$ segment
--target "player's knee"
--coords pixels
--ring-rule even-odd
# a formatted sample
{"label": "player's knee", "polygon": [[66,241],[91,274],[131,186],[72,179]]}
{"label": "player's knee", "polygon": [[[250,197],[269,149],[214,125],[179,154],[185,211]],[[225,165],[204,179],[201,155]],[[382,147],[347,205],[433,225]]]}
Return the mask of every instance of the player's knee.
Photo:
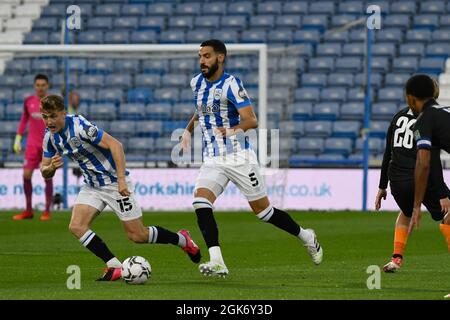
{"label": "player's knee", "polygon": [[69,230],[72,234],[78,238],[80,238],[89,230],[89,226],[77,223],[75,223],[71,222],[69,225]]}
{"label": "player's knee", "polygon": [[195,197],[192,204],[195,210],[202,209],[213,209],[213,204],[207,199],[203,197]]}

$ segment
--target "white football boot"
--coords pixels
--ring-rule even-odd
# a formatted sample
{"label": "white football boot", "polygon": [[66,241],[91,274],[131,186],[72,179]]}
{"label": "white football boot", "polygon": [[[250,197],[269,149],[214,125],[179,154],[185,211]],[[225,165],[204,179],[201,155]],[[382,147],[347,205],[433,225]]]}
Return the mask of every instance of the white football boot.
{"label": "white football boot", "polygon": [[206,276],[221,277],[226,277],[229,273],[229,272],[226,266],[218,263],[216,262],[210,261],[199,265],[199,270],[202,274]]}
{"label": "white football boot", "polygon": [[306,248],[314,264],[318,265],[322,262],[323,258],[323,250],[321,246],[317,240],[317,237],[314,230],[312,229],[305,229],[305,231],[310,232],[312,235],[311,240],[305,244],[304,245]]}

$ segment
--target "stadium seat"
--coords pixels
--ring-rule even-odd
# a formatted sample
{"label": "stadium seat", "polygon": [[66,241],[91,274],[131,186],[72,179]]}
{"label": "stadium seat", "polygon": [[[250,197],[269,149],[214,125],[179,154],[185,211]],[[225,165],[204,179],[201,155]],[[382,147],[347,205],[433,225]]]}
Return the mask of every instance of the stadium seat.
{"label": "stadium seat", "polygon": [[[371,86],[375,88],[379,87],[382,85],[383,77],[380,73],[372,73],[371,76],[370,81],[371,79]],[[360,73],[355,75],[355,85],[358,86],[362,86],[366,81],[366,77],[364,74]]]}
{"label": "stadium seat", "polygon": [[407,73],[390,73],[385,75],[385,85],[388,86],[404,86],[411,75]]}
{"label": "stadium seat", "polygon": [[446,58],[421,58],[419,64],[419,68],[417,71],[420,73],[428,73],[437,74],[441,73],[444,69]]}
{"label": "stadium seat", "polygon": [[136,128],[136,132],[138,136],[143,137],[159,137],[163,132],[163,123],[160,121],[141,121],[137,124]]}
{"label": "stadium seat", "polygon": [[143,4],[139,3],[140,4],[126,4],[121,7],[121,16],[136,16],[134,17],[141,16],[145,16],[147,12],[146,13],[147,6],[146,8],[146,4],[142,3]]}
{"label": "stadium seat", "polygon": [[338,103],[328,102],[322,102],[324,103],[319,103],[314,105],[313,113],[314,119],[319,120],[336,120],[339,116],[339,105]]}
{"label": "stadium seat", "polygon": [[311,58],[309,61],[309,68],[310,72],[329,72],[333,71],[334,67],[334,59],[332,58],[327,57],[325,58]]}
{"label": "stadium seat", "polygon": [[344,44],[348,42],[349,40],[349,32],[347,31],[344,31],[340,32],[331,32],[325,33],[324,37],[322,38],[328,43],[339,43]]}
{"label": "stadium seat", "polygon": [[53,73],[58,71],[58,64],[56,59],[48,58],[44,58],[46,59],[36,59],[32,61],[31,67],[33,71],[33,72],[37,73],[41,72],[49,74]]}
{"label": "stadium seat", "polygon": [[237,43],[238,41],[238,31],[236,30],[225,30],[221,29],[223,30],[215,30],[213,33],[212,37],[216,39],[218,38],[222,39],[225,43]]}
{"label": "stadium seat", "polygon": [[140,17],[139,20],[139,30],[148,30],[148,29],[157,31],[158,32],[166,28],[166,18],[163,16],[148,16],[146,17]]}
{"label": "stadium seat", "polygon": [[172,73],[174,74],[164,74],[162,77],[162,86],[165,87],[186,87],[190,80],[186,74]]}
{"label": "stadium seat", "polygon": [[385,137],[386,134],[391,121],[371,121],[370,123],[370,127],[371,133],[370,131],[371,136],[386,138]]}
{"label": "stadium seat", "polygon": [[400,45],[399,54],[401,56],[423,56],[425,52],[425,44],[421,43],[405,43]]}
{"label": "stadium seat", "polygon": [[293,42],[296,43],[308,43],[315,44],[319,42],[320,40],[320,32],[317,30],[298,30],[294,32],[293,38]]}
{"label": "stadium seat", "polygon": [[1,87],[20,88],[22,85],[22,77],[19,75],[2,75],[4,76],[0,76],[0,85]]}
{"label": "stadium seat", "polygon": [[438,15],[430,14],[424,14],[422,15],[415,15],[413,18],[413,28],[416,29],[425,29],[434,30],[439,26],[439,22]]}
{"label": "stadium seat", "polygon": [[23,114],[24,108],[23,104],[19,104],[18,103],[14,104],[8,104],[6,108],[5,109],[5,120],[17,121],[21,118],[22,114]]}
{"label": "stadium seat", "polygon": [[297,143],[298,148],[297,150],[301,153],[312,154],[316,154],[322,152],[323,152],[324,146],[324,140],[321,138],[300,138],[298,141],[298,145]]}
{"label": "stadium seat", "polygon": [[[376,33],[376,40],[380,42],[390,43],[389,42],[396,44],[402,42],[404,36],[402,31],[398,29],[394,29],[393,28],[389,29],[385,29],[379,30],[379,33]],[[390,49],[391,51],[395,51],[395,47],[394,49]]]}
{"label": "stadium seat", "polygon": [[361,127],[361,122],[357,121],[335,121],[333,122],[332,131],[332,136],[334,137],[338,137],[355,138],[360,135],[359,134]]}
{"label": "stadium seat", "polygon": [[424,30],[418,29],[420,30],[408,30],[406,33],[406,40],[409,42],[415,42],[424,43],[428,42],[431,38],[432,33],[431,32],[430,30]]}
{"label": "stadium seat", "polygon": [[397,113],[398,107],[396,103],[389,102],[383,103],[384,102],[380,102],[378,103],[374,103],[372,106],[372,113],[371,118],[375,120],[392,120],[393,116]]}
{"label": "stadium seat", "polygon": [[361,70],[362,68],[362,60],[361,58],[353,57],[344,57],[340,58],[337,58],[335,64],[336,72],[357,72]]}
{"label": "stadium seat", "polygon": [[220,15],[224,15],[226,12],[227,4],[224,2],[213,2],[215,3],[207,2],[209,3],[204,3],[203,2],[201,11],[202,15],[202,18],[206,18],[208,16]]}
{"label": "stadium seat", "polygon": [[124,95],[123,90],[122,90],[118,88],[105,88],[103,89],[99,89],[97,92],[97,102],[104,103],[115,103],[115,104],[119,103],[124,100]]}
{"label": "stadium seat", "polygon": [[272,30],[267,33],[267,41],[272,44],[289,44],[291,43],[293,38],[293,34],[291,30],[282,29],[278,29],[276,30]]}
{"label": "stadium seat", "polygon": [[332,122],[330,121],[309,121],[305,123],[305,132],[308,136],[313,137],[327,137],[331,135],[332,129]]}
{"label": "stadium seat", "polygon": [[145,87],[156,88],[161,86],[161,76],[158,74],[136,74],[135,77],[135,85],[138,87]]}
{"label": "stadium seat", "polygon": [[288,108],[293,120],[308,120],[312,118],[313,106],[313,104],[309,102],[297,102]]}
{"label": "stadium seat", "polygon": [[354,78],[353,74],[349,73],[332,73],[328,75],[326,82],[330,86],[336,87],[340,86],[345,87],[352,87],[354,84]]}
{"label": "stadium seat", "polygon": [[194,24],[194,20],[192,16],[178,16],[174,17],[170,17],[168,23],[170,30],[183,29],[183,30],[192,29]]}
{"label": "stadium seat", "polygon": [[244,30],[241,35],[241,41],[245,43],[263,43],[267,42],[267,32],[262,30]]}
{"label": "stadium seat", "polygon": [[[135,135],[136,133],[137,122],[135,121],[127,121],[118,120],[110,122],[110,127],[109,131],[111,135],[120,139],[121,138],[127,138]],[[96,125],[100,127],[99,123]]]}
{"label": "stadium seat", "polygon": [[96,90],[94,89],[77,89],[77,91],[80,96],[80,101],[85,103],[89,103],[89,104],[95,101],[96,101]]}
{"label": "stadium seat", "polygon": [[417,7],[416,9],[416,4],[415,2],[403,1],[397,1],[392,3],[391,4],[390,9],[391,13],[396,14],[408,14],[412,15],[416,13]]}
{"label": "stadium seat", "polygon": [[[140,61],[135,59],[119,59],[113,62],[114,66],[113,67],[115,72],[120,73],[118,72],[131,73],[136,73],[138,72],[140,67],[139,65]],[[150,61],[157,61],[155,60],[147,60]]]}
{"label": "stadium seat", "polygon": [[[187,119],[190,117],[192,117],[195,111],[194,105],[191,103],[178,103],[173,106],[172,111],[173,109],[173,118],[176,119]],[[192,95],[191,93],[191,98],[193,98]]]}
{"label": "stadium seat", "polygon": [[427,57],[440,58],[448,58],[450,49],[450,44],[442,43],[435,43],[427,45],[426,51],[426,55]]}
{"label": "stadium seat", "polygon": [[13,59],[15,60],[8,61],[6,65],[6,72],[11,72],[15,74],[20,74],[29,73],[31,70],[31,60],[29,59]]}
{"label": "stadium seat", "polygon": [[347,43],[349,44],[344,44],[343,49],[342,51],[345,56],[364,56],[365,52],[365,48],[364,44],[360,43]]}
{"label": "stadium seat", "polygon": [[320,97],[322,101],[331,102],[343,102],[347,100],[347,90],[344,88],[326,88],[321,91],[321,95]]}
{"label": "stadium seat", "polygon": [[14,91],[14,98],[13,98],[15,103],[23,103],[25,99],[33,94],[33,89],[31,88],[27,88],[25,89],[18,89]]}
{"label": "stadium seat", "polygon": [[95,75],[85,74],[80,76],[80,83],[84,86],[95,88],[98,88],[103,87],[104,83],[104,76],[102,75]]}
{"label": "stadium seat", "polygon": [[315,102],[319,100],[320,94],[320,89],[318,88],[300,88],[295,90],[294,95],[296,101],[303,102],[307,101],[311,102]]}
{"label": "stadium seat", "polygon": [[359,15],[363,12],[364,12],[363,3],[358,1],[345,1],[347,2],[342,2],[338,4],[338,11],[340,14]]}
{"label": "stadium seat", "polygon": [[348,155],[352,150],[352,140],[348,138],[327,138],[326,140],[325,138],[324,148],[324,152],[326,153],[337,154]]}
{"label": "stadium seat", "polygon": [[234,15],[232,16],[224,16],[220,17],[220,25],[222,29],[242,30],[247,28],[247,18],[244,16]]}
{"label": "stadium seat", "polygon": [[[155,101],[160,102],[175,102],[179,99],[179,95],[180,93],[178,88],[159,88],[161,89],[156,89],[154,92],[154,97]],[[191,101],[192,99],[192,90],[191,92]]]}
{"label": "stadium seat", "polygon": [[340,119],[345,120],[362,120],[363,118],[365,107],[363,103],[357,102],[353,102],[351,103],[344,103],[341,105],[340,114]]}
{"label": "stadium seat", "polygon": [[137,29],[138,23],[138,17],[116,17],[118,18],[114,18],[114,20],[113,24],[114,30],[117,30],[124,31],[119,29],[129,30],[133,30]]}
{"label": "stadium seat", "polygon": [[316,51],[318,56],[324,56],[337,57],[341,56],[342,52],[342,48],[340,44],[336,43],[330,43],[332,44],[327,43],[317,44],[317,49]]}
{"label": "stadium seat", "polygon": [[135,152],[140,154],[144,154],[145,155],[150,153],[155,150],[154,145],[154,140],[153,138],[149,138],[133,137],[128,140],[128,151],[131,153]]}
{"label": "stadium seat", "polygon": [[111,103],[99,103],[97,104],[91,104],[90,109],[90,116],[92,116],[92,119],[99,120],[115,120],[116,118],[116,107]]}
{"label": "stadium seat", "polygon": [[[143,87],[145,88],[136,88],[128,91],[127,97],[127,101],[130,103],[147,103],[151,101],[152,97],[152,92],[150,89]],[[156,90],[155,92],[155,97],[156,95]]]}
{"label": "stadium seat", "polygon": [[317,30],[321,32],[323,32],[328,26],[328,22],[327,15],[307,15],[303,17],[302,24],[302,28],[306,29],[310,29]]}
{"label": "stadium seat", "polygon": [[254,15],[256,16],[251,16],[250,19],[249,27],[253,29],[258,29],[260,28],[266,30],[273,28],[275,24],[275,17],[272,15]]}
{"label": "stadium seat", "polygon": [[[167,103],[151,103],[153,104],[148,104],[145,109],[145,116],[147,119],[154,120],[168,120],[171,118],[172,112],[172,108],[171,104]],[[192,105],[191,108],[191,112],[190,117],[193,113],[192,108],[193,110]],[[185,117],[188,119],[189,115]]]}
{"label": "stadium seat", "polygon": [[[383,144],[381,139],[375,138],[370,138],[369,141],[369,151],[372,153],[378,153],[383,151]],[[364,142],[362,138],[358,138],[356,141],[355,146],[355,151],[358,152],[362,152],[364,149]]]}
{"label": "stadium seat", "polygon": [[119,108],[119,117],[124,120],[139,120],[144,118],[145,116],[145,105],[141,103],[122,103]]}
{"label": "stadium seat", "polygon": [[[347,101],[352,102],[363,102],[365,99],[366,90],[362,90],[364,89],[361,87],[357,88],[352,88],[347,91]],[[372,89],[372,95],[370,96],[374,97],[373,92],[374,92]]]}
{"label": "stadium seat", "polygon": [[440,14],[446,11],[445,4],[444,2],[440,1],[428,1],[424,3],[420,3],[420,13],[427,14]]}
{"label": "stadium seat", "polygon": [[78,43],[81,44],[99,44],[103,43],[103,38],[104,36],[102,31],[87,31],[80,33],[78,36]]}
{"label": "stadium seat", "polygon": [[288,14],[303,15],[307,13],[308,13],[308,2],[304,1],[287,1],[282,4],[282,11],[284,14]]}
{"label": "stadium seat", "polygon": [[277,1],[269,1],[265,2],[262,2],[257,4],[257,11],[256,9],[257,14],[266,14],[277,15],[281,13],[282,9],[282,3]]}
{"label": "stadium seat", "polygon": [[106,74],[110,73],[113,68],[113,61],[110,59],[88,59],[87,72],[90,73],[96,73]]}
{"label": "stadium seat", "polygon": [[147,8],[147,12],[146,10],[147,15],[152,16],[150,15],[165,16],[171,16],[173,13],[174,8],[173,7],[172,3],[150,3]]}
{"label": "stadium seat", "polygon": [[107,44],[127,44],[129,41],[130,36],[128,31],[108,31],[110,32],[105,32],[104,37],[104,43]]}
{"label": "stadium seat", "polygon": [[301,24],[301,16],[290,14],[285,15],[275,16],[275,24],[276,28],[278,28],[287,29],[288,28],[292,30],[300,28]]}
{"label": "stadium seat", "polygon": [[163,43],[185,43],[185,32],[181,30],[169,30],[165,31],[162,31],[160,35],[160,42]]}
{"label": "stadium seat", "polygon": [[130,43],[136,44],[140,44],[157,43],[158,41],[158,35],[156,31],[152,30],[148,30],[144,31],[135,31],[131,32],[130,39]]}
{"label": "stadium seat", "polygon": [[120,14],[120,5],[118,4],[101,4],[96,6],[95,11],[96,16],[109,16],[107,17],[119,16]]}
{"label": "stadium seat", "polygon": [[18,122],[16,121],[1,121],[0,124],[0,136],[7,137],[11,137],[16,134],[16,133],[18,126]]}
{"label": "stadium seat", "polygon": [[243,15],[248,16],[252,14],[253,12],[253,3],[250,1],[241,1],[239,2],[233,3],[233,5],[228,5],[227,13],[229,14],[238,15]]}

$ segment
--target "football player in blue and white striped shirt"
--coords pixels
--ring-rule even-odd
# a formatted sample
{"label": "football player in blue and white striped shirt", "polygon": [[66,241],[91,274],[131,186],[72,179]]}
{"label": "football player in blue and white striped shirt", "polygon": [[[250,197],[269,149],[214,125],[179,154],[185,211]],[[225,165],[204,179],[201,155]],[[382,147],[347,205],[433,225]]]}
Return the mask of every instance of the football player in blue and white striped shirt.
{"label": "football player in blue and white striped shirt", "polygon": [[225,189],[229,181],[233,182],[246,197],[251,208],[260,220],[270,223],[283,230],[299,238],[306,247],[314,263],[319,265],[322,260],[322,249],[317,241],[314,231],[310,229],[302,229],[285,211],[272,207],[267,196],[264,181],[261,176],[256,155],[247,139],[243,133],[258,126],[251,102],[241,80],[233,75],[224,72],[224,65],[227,53],[224,43],[219,40],[212,39],[202,43],[199,52],[199,60],[201,72],[191,80],[191,87],[194,93],[195,111],[182,137],[182,146],[184,150],[190,149],[190,138],[196,122],[200,123],[203,136],[204,148],[204,162],[201,167],[196,183],[193,205],[197,215],[199,226],[209,250],[210,261],[199,266],[200,272],[206,275],[221,276],[227,276],[228,270],[223,259],[218,239],[218,229],[213,214],[213,204],[216,199]]}
{"label": "football player in blue and white striped shirt", "polygon": [[100,281],[113,281],[119,279],[121,274],[121,263],[111,252],[101,238],[90,229],[91,224],[98,214],[108,206],[114,211],[122,222],[130,240],[139,243],[160,243],[177,245],[183,249],[196,264],[200,261],[200,251],[187,230],[182,230],[176,233],[157,226],[143,227],[141,208],[134,197],[132,184],[125,167],[125,157],[122,144],[117,140],[79,115],[66,115],[63,98],[56,95],[49,95],[41,100],[41,113],[47,129],[43,142],[44,153],[41,168],[42,176],[46,179],[53,177],[57,169],[63,166],[62,156],[66,156],[78,163],[84,177],[86,184],[82,187],[74,205],[69,229],[79,240],[86,247],[105,262],[107,267]]}

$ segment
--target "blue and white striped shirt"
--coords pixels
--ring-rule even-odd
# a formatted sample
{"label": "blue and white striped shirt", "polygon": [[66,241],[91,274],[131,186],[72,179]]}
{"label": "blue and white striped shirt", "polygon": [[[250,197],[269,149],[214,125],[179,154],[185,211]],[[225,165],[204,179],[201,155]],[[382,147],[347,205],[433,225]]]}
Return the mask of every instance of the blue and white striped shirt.
{"label": "blue and white striped shirt", "polygon": [[229,74],[224,73],[221,78],[213,82],[208,81],[202,74],[195,76],[191,81],[191,87],[194,93],[194,99],[195,105],[203,135],[203,148],[204,156],[221,156],[251,148],[247,138],[243,135],[236,135],[220,139],[216,139],[213,129],[222,127],[229,128],[236,126],[240,123],[240,119],[238,109],[251,105],[251,102],[241,80]]}
{"label": "blue and white striped shirt", "polygon": [[47,129],[43,141],[43,155],[47,158],[51,158],[57,153],[62,156],[67,156],[72,160],[77,162],[83,174],[85,182],[94,187],[99,187],[108,185],[117,182],[116,166],[111,154],[110,150],[105,149],[98,146],[102,138],[104,131],[100,129],[80,115],[67,115],[64,129],[57,133],[53,134]]}

